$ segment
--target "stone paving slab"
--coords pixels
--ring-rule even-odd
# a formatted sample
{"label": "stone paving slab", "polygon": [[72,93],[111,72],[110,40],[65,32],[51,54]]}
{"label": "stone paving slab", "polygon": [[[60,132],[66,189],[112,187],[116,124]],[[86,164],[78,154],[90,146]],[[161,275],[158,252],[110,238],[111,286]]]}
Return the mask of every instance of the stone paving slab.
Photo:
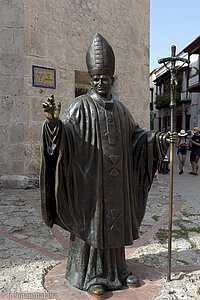
{"label": "stone paving slab", "polygon": [[[69,234],[57,226],[54,226],[53,231],[46,227],[39,214],[40,200],[38,189],[22,190],[2,190],[0,192],[0,251],[0,292],[5,293],[24,292],[47,292],[44,284],[45,276],[67,257],[68,238]],[[127,258],[132,259],[137,263],[154,269],[155,272],[159,272],[162,283],[162,287],[152,299],[156,300],[187,299],[200,299],[200,211],[196,209],[187,199],[183,199],[180,191],[176,192],[174,196],[174,205],[182,204],[176,211],[173,220],[172,266],[172,282],[166,282],[167,250],[167,232],[168,228],[167,223],[160,222],[168,212],[168,199],[169,189],[168,187],[169,175],[159,175],[159,179],[154,181],[149,196],[146,213],[140,231],[141,239],[135,242],[133,248],[127,247]],[[187,185],[187,174],[183,178],[183,184]],[[158,227],[152,236],[152,229],[156,226]],[[108,297],[112,299],[115,295],[119,293],[114,293]],[[145,235],[149,237],[144,239]],[[198,189],[196,194],[199,195]]]}
{"label": "stone paving slab", "polygon": [[[136,262],[133,260],[128,260],[127,263],[128,269],[134,273],[137,274],[140,279],[140,287],[131,289],[124,287],[123,289],[116,291],[110,291],[106,292],[106,299],[112,298],[113,300],[118,299],[123,299],[130,300],[128,299],[141,300],[150,300],[161,291],[162,285],[160,277],[158,273],[152,268]],[[87,291],[86,293],[70,286],[65,278],[66,266],[67,262],[63,261],[62,263],[55,267],[46,275],[45,282],[45,286],[49,293],[58,293],[58,300],[64,300],[68,299],[73,300],[81,300],[88,299]]]}

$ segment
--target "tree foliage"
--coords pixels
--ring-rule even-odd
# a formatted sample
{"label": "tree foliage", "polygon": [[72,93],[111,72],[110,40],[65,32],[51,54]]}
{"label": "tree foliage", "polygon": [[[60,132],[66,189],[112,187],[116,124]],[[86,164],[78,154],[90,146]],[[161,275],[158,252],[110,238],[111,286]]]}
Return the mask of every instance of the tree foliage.
{"label": "tree foliage", "polygon": [[[170,95],[169,93],[165,93],[161,95],[157,95],[156,98],[155,105],[158,110],[162,108],[166,108],[169,107],[170,101]],[[180,105],[181,94],[180,93],[176,93],[175,100],[177,106]]]}

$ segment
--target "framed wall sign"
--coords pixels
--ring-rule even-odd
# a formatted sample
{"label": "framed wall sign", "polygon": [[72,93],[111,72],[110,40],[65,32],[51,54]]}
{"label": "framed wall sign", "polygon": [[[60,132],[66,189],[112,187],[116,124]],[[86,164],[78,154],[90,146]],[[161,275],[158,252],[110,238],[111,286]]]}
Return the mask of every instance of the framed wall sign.
{"label": "framed wall sign", "polygon": [[51,68],[42,67],[40,66],[32,65],[32,85],[36,87],[53,88],[55,89],[56,87],[56,70]]}

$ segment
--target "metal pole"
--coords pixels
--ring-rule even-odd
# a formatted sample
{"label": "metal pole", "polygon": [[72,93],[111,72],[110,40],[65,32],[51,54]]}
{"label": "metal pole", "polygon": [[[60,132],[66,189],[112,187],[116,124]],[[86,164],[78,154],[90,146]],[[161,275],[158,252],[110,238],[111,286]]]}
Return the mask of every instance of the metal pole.
{"label": "metal pole", "polygon": [[[171,79],[170,82],[171,89],[170,92],[170,106],[169,104],[171,111],[171,133],[173,133],[175,128],[174,123],[174,119],[175,97],[175,89],[177,84],[175,67],[176,65],[176,61],[180,61],[184,63],[182,64],[188,63],[189,65],[190,61],[189,60],[181,57],[177,57],[176,54],[176,46],[173,45],[171,48],[171,57],[163,58],[159,60],[158,59],[158,63],[163,63],[166,68],[170,70]],[[168,269],[167,280],[170,281],[171,279],[171,261],[172,239],[172,219],[173,197],[173,175],[174,153],[174,143],[170,143],[170,173],[169,194],[169,224],[168,229],[169,227],[168,236]],[[170,62],[171,63],[171,67],[169,68],[166,64]]]}
{"label": "metal pole", "polygon": [[[174,157],[174,143],[170,143],[170,171],[169,192],[169,212],[168,239],[168,269],[167,280],[170,281],[171,279],[171,261],[172,241],[172,219],[173,199],[173,177]],[[171,76],[171,84],[170,97],[171,103],[170,101],[171,115],[171,131],[173,134],[174,130],[174,118],[175,98],[175,87],[176,83],[175,74],[175,61],[171,61],[171,71],[170,69]],[[172,57],[175,57],[176,48],[174,45],[171,47],[172,53]]]}

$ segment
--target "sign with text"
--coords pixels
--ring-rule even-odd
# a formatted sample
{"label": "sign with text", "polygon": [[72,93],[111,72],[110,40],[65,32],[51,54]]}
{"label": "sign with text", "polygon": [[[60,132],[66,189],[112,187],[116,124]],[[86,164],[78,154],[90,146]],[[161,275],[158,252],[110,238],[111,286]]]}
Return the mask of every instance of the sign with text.
{"label": "sign with text", "polygon": [[34,65],[32,65],[32,85],[36,87],[53,88],[55,89],[56,87],[56,70],[51,68],[42,67]]}

